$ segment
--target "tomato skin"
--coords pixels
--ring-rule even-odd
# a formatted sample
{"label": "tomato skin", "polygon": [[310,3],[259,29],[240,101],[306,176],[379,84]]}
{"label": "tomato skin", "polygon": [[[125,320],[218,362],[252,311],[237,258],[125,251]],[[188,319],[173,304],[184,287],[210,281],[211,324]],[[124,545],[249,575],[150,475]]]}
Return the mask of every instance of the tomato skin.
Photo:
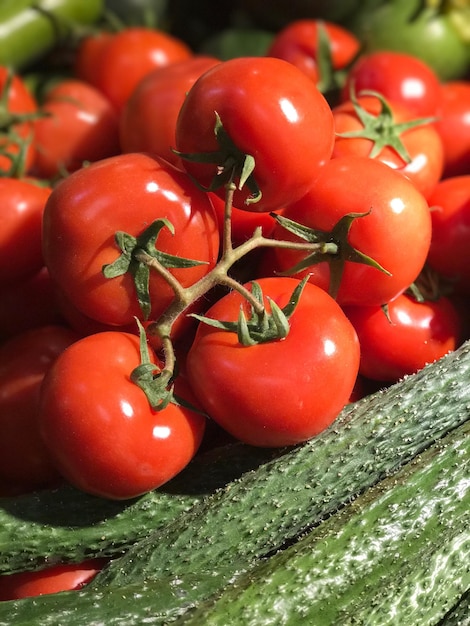
{"label": "tomato skin", "polygon": [[[414,127],[400,134],[400,138],[411,160],[407,164],[393,148],[386,145],[375,157],[409,178],[423,194],[427,198],[443,174],[444,150],[441,138],[433,124],[429,123]],[[364,128],[363,122],[359,118],[350,99],[332,108],[337,136],[332,157],[351,155],[369,156],[374,143],[370,139],[341,137],[341,133],[357,132]],[[394,124],[398,124],[416,119],[405,106],[390,102],[388,104],[392,112]],[[380,112],[381,106],[379,99],[373,96],[357,96],[357,103],[366,111],[376,117]]]}
{"label": "tomato skin", "polygon": [[450,280],[455,292],[470,295],[470,249],[468,244],[470,229],[470,174],[446,178],[439,182],[429,200],[432,209],[431,214],[433,230],[428,257],[428,264],[442,276]]}
{"label": "tomato skin", "polygon": [[[102,267],[115,261],[121,252],[114,239],[115,232],[123,231],[136,237],[157,218],[166,218],[174,225],[175,236],[166,227],[160,233],[157,243],[159,249],[168,253],[194,259],[207,263],[196,267],[169,270],[185,285],[189,285],[206,274],[214,265],[218,254],[219,240],[217,219],[212,205],[206,194],[197,188],[187,175],[164,161],[141,153],[120,155],[99,161],[72,174],[55,188],[45,208],[43,227],[44,258],[53,281],[71,303],[85,315],[102,323],[121,326],[135,323],[134,317],[143,318],[136,296],[132,277],[128,274],[110,280],[103,276]],[[174,292],[165,280],[153,272],[150,279],[150,295],[153,306],[149,320],[160,315],[174,297]]]}
{"label": "tomato skin", "polygon": [[78,338],[74,332],[64,327],[51,325],[23,332],[4,342],[0,347],[0,482],[14,486],[23,492],[56,484],[61,481],[61,477],[52,460],[50,455],[41,438],[37,421],[41,382],[53,363],[62,352]]}
{"label": "tomato skin", "polygon": [[[179,115],[176,128],[176,149],[184,153],[212,152],[218,149],[214,131],[217,111],[226,132],[242,153],[252,155],[255,161],[254,177],[263,195],[257,203],[245,204],[251,194],[246,185],[240,190],[236,190],[233,203],[236,208],[260,212],[280,209],[286,203],[302,196],[309,188],[319,170],[331,156],[334,140],[334,128],[331,110],[324,97],[309,78],[292,64],[284,60],[267,57],[244,57],[223,61],[200,76],[188,93]],[[203,186],[208,187],[217,172],[217,165],[184,161],[185,169]],[[216,192],[223,198],[225,192],[223,188]]]}
{"label": "tomato skin", "polygon": [[176,121],[187,92],[201,74],[218,63],[218,59],[211,56],[196,56],[159,68],[146,75],[137,85],[123,108],[120,118],[119,132],[121,151],[126,152],[147,152],[161,156],[180,169],[185,170],[181,160],[174,152]]}
{"label": "tomato skin", "polygon": [[443,178],[470,174],[470,81],[461,80],[444,82],[441,87],[441,101],[439,115],[435,123],[435,127],[441,138],[444,150],[444,165]]}
{"label": "tomato skin", "polygon": [[427,364],[435,361],[459,346],[462,332],[462,324],[457,310],[449,299],[444,297],[431,301],[419,302],[407,294],[402,294],[387,304],[389,320],[381,307],[344,307],[344,311],[356,330],[361,348],[360,374],[370,379],[382,381],[395,382],[404,376],[416,373]]}
{"label": "tomato skin", "polygon": [[406,53],[384,50],[381,50],[364,54],[358,58],[349,71],[342,92],[342,100],[349,99],[352,85],[358,94],[363,90],[372,90],[380,93],[389,101],[405,105],[415,117],[432,117],[438,115],[440,100],[440,81],[432,68],[418,58]]}
{"label": "tomato skin", "polygon": [[[408,179],[378,160],[357,156],[346,156],[333,159],[325,165],[308,193],[299,201],[286,207],[282,212],[283,216],[313,228],[328,231],[344,216],[350,213],[368,214],[353,221],[348,236],[350,245],[373,259],[389,272],[390,276],[376,268],[364,264],[346,261],[337,297],[339,304],[382,305],[403,292],[418,276],[426,260],[431,238],[431,220],[429,208],[425,198]],[[268,254],[273,271],[286,271],[303,259],[305,255],[293,250],[274,248]],[[325,260],[295,275],[299,277],[310,274],[309,280],[328,291],[330,283],[330,266]],[[278,224],[271,235],[276,239],[299,240]]]}
{"label": "tomato skin", "polygon": [[93,579],[102,569],[109,560],[102,558],[96,558],[84,561],[78,564],[61,564],[50,566],[41,570],[18,572],[10,574],[4,574],[0,576],[0,601],[14,600],[67,591],[80,589]]}
{"label": "tomato skin", "polygon": [[47,115],[38,119],[35,123],[36,158],[32,170],[36,176],[47,179],[73,172],[83,166],[84,162],[93,162],[119,153],[118,124],[118,117],[112,105],[102,93],[86,82],[73,79],[61,81],[48,91],[40,110]]}
{"label": "tomato skin", "polygon": [[[246,347],[239,344],[236,334],[217,329],[201,322],[187,357],[187,377],[196,395],[210,417],[234,437],[250,445],[272,447],[296,444],[315,436],[331,424],[349,399],[356,380],[359,362],[359,347],[355,331],[335,301],[322,290],[307,282],[298,305],[290,319],[290,331],[286,338]],[[269,296],[281,307],[287,303],[294,288],[299,282],[295,279],[283,277],[257,280],[265,297]],[[206,316],[222,320],[236,321],[241,305],[247,313],[248,308],[243,297],[234,291],[219,300],[207,311]]]}
{"label": "tomato skin", "polygon": [[[161,486],[183,469],[196,453],[204,433],[205,417],[199,413],[171,403],[160,412],[152,409],[145,394],[130,378],[131,371],[140,364],[139,339],[135,334],[109,331],[91,335],[77,341],[57,359],[44,380],[41,395],[39,421],[42,436],[61,473],[71,484],[88,493],[110,499],[129,499]],[[193,397],[184,387],[180,394],[191,402]],[[154,354],[151,361],[157,362]]]}
{"label": "tomato skin", "polygon": [[4,177],[0,177],[0,195],[2,207],[2,227],[0,233],[0,286],[12,284],[17,281],[25,279],[41,269],[44,264],[43,259],[41,239],[42,218],[45,205],[51,191],[51,187],[38,185],[34,180]]}

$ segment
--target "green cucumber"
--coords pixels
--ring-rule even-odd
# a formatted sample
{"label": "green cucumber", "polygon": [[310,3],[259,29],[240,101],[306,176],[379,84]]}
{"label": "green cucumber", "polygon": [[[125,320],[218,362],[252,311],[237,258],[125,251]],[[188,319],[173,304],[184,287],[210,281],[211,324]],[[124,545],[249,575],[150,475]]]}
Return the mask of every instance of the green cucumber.
{"label": "green cucumber", "polygon": [[9,498],[0,498],[0,573],[39,569],[51,563],[79,562],[92,557],[116,557],[150,532],[167,524],[190,508],[193,504],[228,482],[278,455],[281,451],[255,448],[234,442],[200,454],[188,466],[185,470],[160,489],[130,501],[115,501],[103,499],[83,493],[70,486]]}
{"label": "green cucumber", "polygon": [[319,626],[366,624],[432,626],[451,609],[470,585],[470,420],[391,476],[385,479],[317,527],[292,546],[279,552],[228,587],[222,593],[175,622],[179,626],[227,626],[286,626],[304,623]]}
{"label": "green cucumber", "polygon": [[0,625],[27,624],[82,626],[98,624],[166,624],[206,599],[268,555],[324,519],[386,476],[392,474],[437,440],[468,420],[470,409],[470,343],[466,342],[460,349],[389,388],[344,409],[335,424],[316,438],[251,471],[199,502],[172,522],[150,534],[113,562],[84,590],[0,604]]}

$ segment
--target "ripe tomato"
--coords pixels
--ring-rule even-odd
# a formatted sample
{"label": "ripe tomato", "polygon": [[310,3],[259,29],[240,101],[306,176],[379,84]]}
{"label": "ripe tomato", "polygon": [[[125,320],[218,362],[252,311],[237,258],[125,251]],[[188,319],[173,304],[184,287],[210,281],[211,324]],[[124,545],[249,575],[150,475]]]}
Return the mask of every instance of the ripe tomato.
{"label": "ripe tomato", "polygon": [[414,117],[430,117],[438,115],[440,100],[440,80],[430,66],[413,55],[395,51],[379,50],[365,54],[358,58],[349,71],[342,93],[342,100],[349,99],[352,87],[359,93],[364,90],[372,90],[381,93],[387,100],[405,105]]}
{"label": "ripe tomato", "polygon": [[[193,54],[189,47],[180,39],[161,30],[139,26],[130,26],[108,37],[104,37],[85,48],[86,60],[79,59],[84,49],[78,49],[76,63],[80,67],[90,68],[94,56],[94,69],[91,77],[91,84],[100,89],[116,108],[119,113],[136,86],[145,75],[157,68],[161,67],[190,58]],[[86,38],[81,45],[86,47]]]}
{"label": "ripe tomato", "polygon": [[107,98],[97,89],[83,81],[67,79],[53,86],[47,93],[39,110],[47,115],[39,118],[35,123],[36,156],[32,172],[40,178],[51,178],[70,173],[82,167],[84,163],[96,161],[119,153],[118,118],[116,111]]}
{"label": "ripe tomato", "polygon": [[[431,219],[428,205],[424,197],[408,179],[378,160],[357,156],[346,156],[332,159],[325,165],[308,193],[299,201],[283,209],[282,216],[309,227],[329,232],[341,218],[351,213],[364,214],[353,221],[346,239],[353,248],[370,257],[391,274],[360,262],[353,262],[346,257],[337,299],[340,304],[382,305],[399,295],[416,279],[426,260],[431,238]],[[284,248],[272,248],[268,257],[274,271],[288,271],[305,257],[305,253]],[[309,280],[326,290],[330,289],[330,264],[325,260],[299,272],[296,276],[310,275]],[[273,232],[273,238],[299,241],[298,237],[278,225]]]}
{"label": "ripe tomato", "polygon": [[[190,89],[179,114],[176,130],[176,149],[184,153],[209,153],[220,149],[214,133],[217,112],[226,132],[238,150],[237,159],[246,154],[253,156],[255,166],[253,177],[262,193],[261,199],[257,203],[246,204],[252,192],[247,184],[235,192],[234,203],[235,208],[262,211],[279,210],[284,204],[302,196],[308,190],[319,170],[331,156],[334,139],[334,128],[331,110],[324,97],[311,80],[301,71],[289,62],[279,59],[264,57],[242,57],[222,62],[205,72]],[[219,165],[224,165],[225,157],[222,164],[210,164],[184,160],[185,169],[201,184],[208,188],[215,177],[221,180]],[[217,192],[223,198],[226,190],[222,187]],[[239,185],[239,172],[235,181]]]}
{"label": "ripe tomato", "polygon": [[[296,309],[290,318],[290,333],[282,340],[275,340],[248,346],[240,345],[236,334],[201,323],[187,357],[187,373],[189,381],[201,404],[213,420],[234,437],[250,445],[269,447],[291,445],[307,440],[327,428],[350,398],[358,374],[359,348],[355,331],[336,302],[324,291],[307,282]],[[269,297],[281,307],[286,306],[299,280],[283,277],[257,280],[263,292],[266,309],[270,310]],[[238,292],[234,291],[220,299],[206,312],[207,317],[225,321],[236,321],[242,308],[249,316],[249,307],[246,300]]]}
{"label": "ripe tomato", "polygon": [[[441,138],[433,124],[428,123],[412,127],[402,132],[398,126],[416,119],[405,106],[391,102],[386,102],[392,116],[384,116],[379,98],[375,96],[359,95],[354,102],[350,100],[345,101],[333,108],[336,132],[336,136],[333,157],[350,155],[371,156],[378,159],[409,178],[427,198],[441,177],[443,170],[444,151]],[[396,139],[403,146],[404,154],[408,155],[409,161],[399,154],[395,144],[387,142]],[[375,141],[368,136],[369,123],[374,130]],[[359,116],[367,115],[367,123]],[[353,136],[341,136],[347,133],[355,134]],[[359,114],[356,107],[360,107],[361,113]],[[376,145],[378,150],[372,152]]]}
{"label": "ripe tomato", "polygon": [[388,317],[381,307],[352,306],[344,307],[344,311],[356,330],[361,348],[360,373],[369,379],[394,382],[406,375],[415,373],[429,363],[433,362],[459,346],[462,330],[462,324],[457,310],[449,299],[443,296],[436,300],[420,302],[405,292],[387,304]]}
{"label": "ripe tomato", "polygon": [[47,326],[26,331],[4,342],[0,347],[0,482],[12,485],[24,492],[60,483],[60,474],[55,467],[50,455],[41,438],[37,421],[39,403],[40,389],[44,376],[58,356],[77,339],[74,332],[66,328],[58,326]]}
{"label": "ripe tomato", "polygon": [[[42,388],[39,415],[39,425],[44,441],[62,475],[74,486],[95,495],[111,499],[128,499],[159,487],[180,472],[194,456],[202,439],[205,426],[205,417],[200,413],[172,403],[160,411],[153,410],[143,390],[130,379],[131,372],[140,364],[139,337],[129,333],[109,331],[90,335],[76,342],[57,359],[45,378]],[[180,394],[194,406],[190,392],[183,388]],[[158,362],[152,353],[151,362]]]}
{"label": "ripe tomato", "polygon": [[[134,317],[144,318],[138,303],[133,279],[129,272],[115,278],[105,278],[102,268],[118,259],[121,252],[115,240],[115,233],[120,230],[137,237],[158,218],[166,218],[174,225],[175,235],[166,227],[159,232],[156,246],[161,252],[193,259],[204,263],[191,267],[168,270],[186,287],[206,274],[214,265],[218,255],[219,239],[217,218],[207,194],[197,188],[187,175],[164,161],[141,153],[120,155],[99,161],[72,174],[54,189],[46,206],[44,217],[43,236],[44,258],[52,279],[68,300],[86,316],[108,325],[123,326],[134,323]],[[155,271],[151,271],[149,289],[152,306],[149,319],[156,319],[175,297],[172,287]]]}
{"label": "ripe tomato", "polygon": [[140,81],[132,93],[121,113],[119,131],[121,148],[123,152],[148,152],[161,156],[180,169],[184,169],[181,159],[174,153],[176,121],[187,92],[201,74],[218,63],[216,58],[205,56],[195,56],[188,59],[154,70]]}
{"label": "ripe tomato", "polygon": [[102,558],[96,558],[84,561],[78,564],[61,564],[50,566],[41,570],[18,572],[10,574],[4,574],[0,576],[0,601],[5,601],[56,593],[63,591],[77,590],[82,588],[98,574],[109,560]]}
{"label": "ripe tomato", "polygon": [[459,80],[443,83],[441,87],[441,101],[439,114],[435,126],[442,140],[444,151],[444,165],[443,178],[470,174],[470,81]]}
{"label": "ripe tomato", "polygon": [[2,210],[2,226],[0,232],[0,286],[10,285],[26,278],[39,271],[44,264],[43,259],[41,239],[42,218],[45,205],[51,191],[50,187],[41,186],[33,180],[4,177],[0,177],[0,195]]}
{"label": "ripe tomato", "polygon": [[428,258],[429,265],[440,274],[450,280],[456,292],[470,295],[470,249],[469,244],[470,222],[470,174],[447,178],[439,182],[429,199],[433,229]]}

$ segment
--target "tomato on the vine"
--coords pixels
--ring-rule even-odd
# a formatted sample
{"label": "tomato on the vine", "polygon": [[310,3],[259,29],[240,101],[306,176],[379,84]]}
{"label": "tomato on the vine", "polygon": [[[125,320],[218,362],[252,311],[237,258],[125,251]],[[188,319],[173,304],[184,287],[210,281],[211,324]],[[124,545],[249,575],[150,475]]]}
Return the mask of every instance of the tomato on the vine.
{"label": "tomato on the vine", "polygon": [[[238,187],[244,181],[242,188],[235,191],[233,204],[236,208],[263,212],[277,209],[305,194],[321,168],[330,158],[334,140],[334,128],[331,110],[324,97],[312,81],[299,69],[287,61],[269,57],[239,57],[220,63],[200,76],[191,88],[181,108],[176,127],[176,149],[183,154],[202,154],[203,162],[193,159],[183,160],[186,170],[204,187],[211,188],[216,180],[218,193],[224,198],[226,182],[232,178]],[[255,168],[246,172],[249,165]]]}
{"label": "tomato on the vine", "polygon": [[[318,434],[331,424],[350,397],[357,377],[359,361],[359,345],[355,331],[339,306],[325,291],[307,282],[290,320],[290,330],[284,339],[267,341],[253,345],[241,345],[235,332],[218,329],[201,321],[187,357],[187,376],[194,392],[209,416],[234,437],[251,445],[273,447],[297,444]],[[282,277],[258,279],[267,312],[271,311],[272,300],[282,309],[290,300],[294,289],[299,283],[297,279]],[[218,300],[206,313],[207,317],[224,321],[237,321],[241,309],[249,316],[250,306],[245,298],[235,290]]]}
{"label": "tomato on the vine", "polygon": [[[145,392],[131,378],[132,372],[142,363],[138,336],[129,333],[109,331],[90,335],[77,341],[61,354],[47,373],[42,386],[38,422],[43,439],[59,471],[71,484],[88,493],[111,499],[129,499],[159,487],[180,472],[194,456],[202,440],[206,417],[195,409],[171,402],[162,409],[153,409]],[[178,394],[193,407],[198,406],[182,378],[175,388]],[[151,363],[159,364],[153,352],[149,349]]]}

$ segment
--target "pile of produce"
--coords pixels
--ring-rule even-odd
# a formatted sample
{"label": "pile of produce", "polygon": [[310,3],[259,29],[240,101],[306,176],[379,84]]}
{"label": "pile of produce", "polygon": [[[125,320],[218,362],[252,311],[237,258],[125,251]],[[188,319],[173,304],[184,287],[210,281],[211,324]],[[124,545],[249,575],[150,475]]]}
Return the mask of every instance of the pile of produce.
{"label": "pile of produce", "polygon": [[172,624],[260,626],[264,624],[464,626],[470,615],[470,421],[470,3],[466,0],[283,1],[222,3],[154,0],[6,0],[0,8],[0,191],[4,215],[0,251],[0,625]]}

